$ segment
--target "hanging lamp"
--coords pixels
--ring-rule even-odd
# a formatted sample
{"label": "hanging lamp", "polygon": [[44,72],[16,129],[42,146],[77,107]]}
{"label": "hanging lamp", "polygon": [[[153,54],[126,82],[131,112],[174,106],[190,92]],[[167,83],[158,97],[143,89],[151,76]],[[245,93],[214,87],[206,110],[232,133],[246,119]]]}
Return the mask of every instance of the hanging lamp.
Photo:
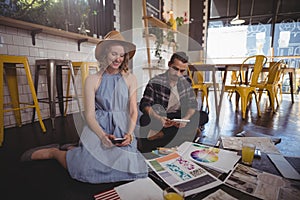
{"label": "hanging lamp", "polygon": [[235,25],[239,25],[245,23],[245,20],[239,18],[240,10],[240,0],[238,0],[237,11],[237,16],[230,21],[230,24]]}

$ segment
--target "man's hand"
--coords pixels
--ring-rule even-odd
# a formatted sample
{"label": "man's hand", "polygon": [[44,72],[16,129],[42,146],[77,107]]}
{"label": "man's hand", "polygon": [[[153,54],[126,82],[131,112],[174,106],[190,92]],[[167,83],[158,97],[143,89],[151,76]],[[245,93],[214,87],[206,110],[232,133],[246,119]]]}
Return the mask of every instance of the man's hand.
{"label": "man's hand", "polygon": [[187,122],[180,122],[174,121],[170,119],[167,118],[165,124],[164,128],[165,127],[169,127],[174,126],[178,128],[182,128],[186,126],[187,124]]}
{"label": "man's hand", "polygon": [[167,128],[173,126],[174,126],[174,124],[171,120],[166,117],[160,117],[160,120],[163,126],[163,127]]}
{"label": "man's hand", "polygon": [[183,128],[188,124],[185,122],[174,122],[177,124],[175,126],[178,128]]}

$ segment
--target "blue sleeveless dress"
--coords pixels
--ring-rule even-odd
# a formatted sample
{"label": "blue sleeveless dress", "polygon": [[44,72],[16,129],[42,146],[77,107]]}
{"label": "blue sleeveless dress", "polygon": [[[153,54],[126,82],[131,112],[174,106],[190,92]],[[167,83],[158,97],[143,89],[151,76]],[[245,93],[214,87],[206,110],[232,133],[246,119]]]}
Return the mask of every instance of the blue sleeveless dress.
{"label": "blue sleeveless dress", "polygon": [[[133,180],[147,177],[148,173],[147,165],[143,156],[137,149],[137,142],[135,138],[130,145],[123,147],[116,147],[108,148],[104,146],[96,134],[87,126],[85,126],[80,138],[80,146],[68,151],[66,157],[68,170],[71,177],[82,182],[97,183],[101,183],[123,181]],[[106,133],[115,135],[117,137],[123,137],[127,131],[130,118],[128,109],[129,99],[129,93],[128,88],[121,74],[116,74],[112,75],[104,73],[99,87],[96,93],[95,99],[96,105],[96,118],[101,127]]]}

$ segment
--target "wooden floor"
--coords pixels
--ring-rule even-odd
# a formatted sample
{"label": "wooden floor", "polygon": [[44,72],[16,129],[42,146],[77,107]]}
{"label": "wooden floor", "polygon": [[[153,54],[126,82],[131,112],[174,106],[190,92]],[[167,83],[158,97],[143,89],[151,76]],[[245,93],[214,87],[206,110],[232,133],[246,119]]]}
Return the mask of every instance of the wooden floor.
{"label": "wooden floor", "polygon": [[233,97],[231,102],[225,95],[222,104],[219,122],[219,126],[216,126],[216,119],[214,110],[210,112],[210,122],[205,126],[203,142],[208,144],[212,139],[213,143],[220,136],[234,136],[242,131],[246,132],[246,136],[262,136],[274,138],[281,138],[281,142],[276,146],[284,156],[296,157],[300,157],[300,150],[299,146],[300,136],[300,95],[294,95],[294,103],[292,103],[290,94],[283,94],[282,100],[279,106],[276,107],[276,112],[274,113],[270,110],[267,97],[263,97],[260,107],[262,115],[258,118],[256,104],[254,100],[250,106],[248,107],[245,120],[241,120],[241,112],[235,108],[235,98]]}
{"label": "wooden floor", "polygon": [[[56,129],[52,131],[50,119],[44,120],[47,129],[47,133],[42,133],[38,123],[25,125],[20,128],[11,128],[5,129],[5,137],[3,145],[0,149],[0,163],[1,191],[0,195],[1,199],[47,199],[66,200],[93,199],[93,195],[111,188],[122,183],[110,184],[90,184],[78,182],[70,178],[67,172],[57,162],[52,160],[44,161],[38,161],[23,163],[19,161],[21,154],[26,150],[33,147],[54,143],[64,144],[77,141],[83,124],[78,119],[78,115],[70,115],[66,117],[56,117],[55,124]],[[240,111],[235,109],[234,99],[231,103],[227,97],[224,97],[219,122],[219,126],[216,126],[216,116],[212,105],[210,106],[209,123],[206,124],[201,141],[205,143],[215,143],[220,135],[224,135],[233,136],[244,130],[250,136],[262,136],[279,137],[282,139],[281,143],[276,145],[282,154],[286,156],[295,156],[300,157],[300,97],[295,95],[295,103],[291,104],[290,95],[284,95],[281,103],[275,113],[270,112],[268,108],[266,99],[261,103],[262,116],[259,118],[256,111],[255,103],[252,103],[248,110],[246,119],[242,121]],[[211,98],[209,102],[213,102]]]}

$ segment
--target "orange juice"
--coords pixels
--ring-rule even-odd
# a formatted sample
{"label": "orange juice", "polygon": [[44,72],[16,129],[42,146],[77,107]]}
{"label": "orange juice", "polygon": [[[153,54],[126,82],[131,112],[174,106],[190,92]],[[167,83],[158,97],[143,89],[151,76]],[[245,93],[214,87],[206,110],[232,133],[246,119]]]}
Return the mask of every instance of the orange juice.
{"label": "orange juice", "polygon": [[243,163],[248,165],[252,165],[252,163],[254,156],[255,149],[255,145],[247,143],[248,144],[243,144],[242,149],[242,161]]}
{"label": "orange juice", "polygon": [[177,193],[174,192],[170,192],[164,195],[164,200],[183,200],[184,198],[180,195]]}

